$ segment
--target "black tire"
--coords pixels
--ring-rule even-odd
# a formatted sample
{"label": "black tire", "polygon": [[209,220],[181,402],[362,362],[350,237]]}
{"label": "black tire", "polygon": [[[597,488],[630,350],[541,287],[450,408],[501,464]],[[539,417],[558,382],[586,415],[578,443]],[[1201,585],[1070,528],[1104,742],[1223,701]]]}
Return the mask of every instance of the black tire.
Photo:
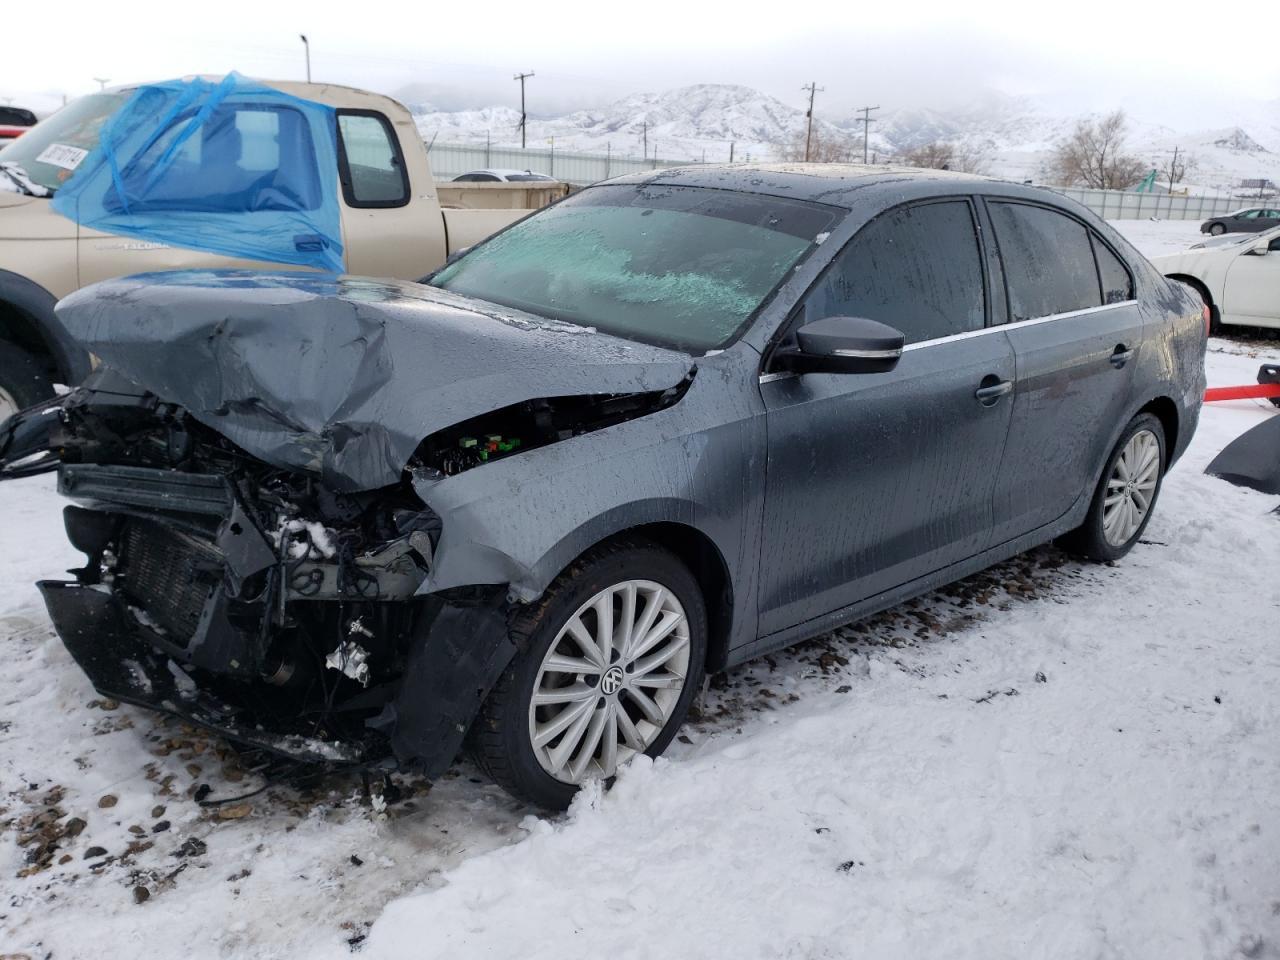
{"label": "black tire", "polygon": [[[1061,537],[1058,542],[1063,549],[1082,558],[1102,562],[1118,560],[1130,551],[1140,539],[1154,512],[1164,477],[1168,454],[1163,426],[1157,417],[1147,412],[1135,417],[1124,430],[1107,460],[1091,502],[1089,511],[1080,527]],[[1156,439],[1159,450],[1159,469],[1156,484],[1144,517],[1137,528],[1126,541],[1118,545],[1109,542],[1103,530],[1104,508],[1108,485],[1121,454],[1129,440],[1142,430],[1149,430]]]}
{"label": "black tire", "polygon": [[1214,223],[1210,225],[1209,233],[1214,236],[1221,236],[1227,232],[1225,225],[1221,223]]}
{"label": "black tire", "polygon": [[669,719],[645,751],[655,758],[665,750],[683,722],[703,679],[707,644],[707,622],[705,602],[698,584],[685,565],[672,553],[645,540],[630,540],[607,544],[585,554],[557,578],[539,602],[517,616],[512,626],[512,634],[521,649],[486,699],[468,735],[469,750],[476,763],[494,781],[516,797],[548,809],[561,810],[567,807],[580,786],[556,779],[539,764],[530,737],[529,716],[530,706],[542,662],[563,627],[584,603],[606,588],[633,579],[653,580],[675,595],[684,609],[689,628],[689,658],[684,687]]}
{"label": "black tire", "polygon": [[7,415],[4,410],[6,400],[11,402],[20,410],[34,405],[53,396],[55,391],[44,367],[35,356],[24,349],[8,341],[0,340],[0,420],[5,419]]}

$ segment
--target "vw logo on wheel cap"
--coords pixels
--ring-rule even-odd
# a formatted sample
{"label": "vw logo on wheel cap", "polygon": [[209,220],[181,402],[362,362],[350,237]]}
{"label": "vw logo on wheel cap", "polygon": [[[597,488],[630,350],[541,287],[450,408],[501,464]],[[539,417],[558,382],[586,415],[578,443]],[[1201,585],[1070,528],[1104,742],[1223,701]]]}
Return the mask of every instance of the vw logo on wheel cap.
{"label": "vw logo on wheel cap", "polygon": [[615,665],[605,672],[600,681],[600,692],[606,695],[611,695],[616,694],[623,685],[624,679],[624,675],[622,669]]}

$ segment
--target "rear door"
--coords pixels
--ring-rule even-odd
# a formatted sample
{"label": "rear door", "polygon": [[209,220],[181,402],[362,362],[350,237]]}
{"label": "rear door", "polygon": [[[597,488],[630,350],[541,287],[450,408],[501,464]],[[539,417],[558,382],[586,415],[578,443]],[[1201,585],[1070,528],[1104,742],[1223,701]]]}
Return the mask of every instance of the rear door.
{"label": "rear door", "polygon": [[906,335],[907,346],[894,371],[871,374],[766,374],[760,378],[768,425],[767,484],[761,564],[760,633],[773,633],[872,596],[982,551],[990,536],[992,490],[1009,423],[1013,352],[1002,330],[988,327],[987,285],[972,203],[967,199],[945,199],[896,208],[871,221],[842,249],[793,317],[793,326],[830,316],[864,316],[896,327]]}
{"label": "rear door", "polygon": [[995,493],[993,546],[1031,532],[1060,518],[1082,497],[1092,492],[1110,440],[1131,402],[1136,354],[1142,347],[1143,325],[1130,272],[1118,255],[1082,221],[1057,208],[1019,201],[988,199],[986,203],[998,244],[1008,297],[1010,321],[1005,328],[1015,352],[1016,376],[1011,425]]}

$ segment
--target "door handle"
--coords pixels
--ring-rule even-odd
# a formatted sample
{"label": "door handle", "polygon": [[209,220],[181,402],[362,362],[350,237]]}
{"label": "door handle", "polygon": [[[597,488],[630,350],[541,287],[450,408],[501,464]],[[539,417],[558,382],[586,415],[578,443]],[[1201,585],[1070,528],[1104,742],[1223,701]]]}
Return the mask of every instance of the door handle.
{"label": "door handle", "polygon": [[1110,358],[1110,362],[1115,368],[1120,369],[1134,356],[1134,350],[1128,347],[1124,344],[1118,344],[1115,348]]}
{"label": "door handle", "polygon": [[974,395],[977,400],[985,406],[991,406],[998,402],[999,398],[1011,392],[1013,388],[1013,382],[1009,380],[997,380],[993,375],[983,378],[982,385],[976,390]]}

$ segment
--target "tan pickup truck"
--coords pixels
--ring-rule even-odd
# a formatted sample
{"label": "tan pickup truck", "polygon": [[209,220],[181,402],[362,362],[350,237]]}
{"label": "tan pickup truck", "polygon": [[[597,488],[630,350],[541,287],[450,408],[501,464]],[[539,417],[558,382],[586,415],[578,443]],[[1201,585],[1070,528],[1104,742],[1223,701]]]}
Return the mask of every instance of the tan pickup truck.
{"label": "tan pickup truck", "polygon": [[[102,233],[80,226],[52,211],[48,197],[70,175],[65,159],[56,155],[57,145],[72,144],[79,157],[94,147],[101,124],[130,96],[130,88],[119,88],[77,99],[0,150],[0,419],[51,394],[55,383],[77,383],[89,369],[89,358],[66,333],[53,312],[55,302],[81,287],[106,278],[148,271],[193,268],[235,268],[290,269],[281,265],[242,260]],[[346,271],[357,275],[418,279],[440,266],[451,253],[469,246],[567,193],[567,185],[555,183],[436,184],[431,172],[427,152],[408,110],[389,97],[336,85],[265,81],[267,86],[335,108],[342,147],[333,177],[340,182],[341,222]],[[244,151],[254,148],[246,136]]]}

